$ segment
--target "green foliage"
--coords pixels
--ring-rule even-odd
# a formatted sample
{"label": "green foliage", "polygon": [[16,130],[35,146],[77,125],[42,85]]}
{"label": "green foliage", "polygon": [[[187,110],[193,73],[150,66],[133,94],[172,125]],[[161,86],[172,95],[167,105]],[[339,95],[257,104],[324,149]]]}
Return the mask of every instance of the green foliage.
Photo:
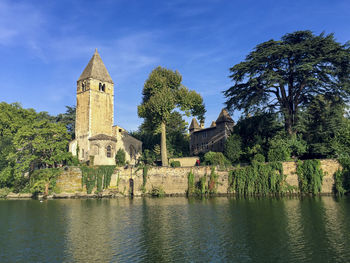
{"label": "green foliage", "polygon": [[229,172],[229,185],[228,192],[234,192],[238,195],[258,195],[279,194],[283,194],[283,186],[285,183],[285,177],[283,174],[283,170],[282,163],[276,162],[266,164],[255,162],[250,166],[244,167],[239,167],[234,169]]}
{"label": "green foliage", "polygon": [[154,164],[154,163],[156,159],[156,155],[153,153],[154,152],[147,149],[145,149],[142,154],[141,158],[141,162],[145,165],[150,165]]}
{"label": "green foliage", "polygon": [[61,123],[65,125],[66,129],[72,140],[75,139],[75,128],[76,110],[76,106],[66,106],[66,112],[62,114],[62,113],[57,115],[55,118],[55,121]]}
{"label": "green foliage", "polygon": [[298,120],[299,108],[306,105],[310,102],[310,98],[316,94],[326,94],[338,96],[347,101],[350,94],[349,83],[350,61],[350,50],[347,45],[343,45],[335,41],[333,34],[327,35],[323,34],[315,35],[310,31],[297,31],[283,36],[280,41],[272,40],[257,45],[244,61],[232,67],[230,77],[235,84],[224,92],[227,99],[226,104],[228,109],[235,109],[253,112],[257,110],[277,111],[284,116],[285,131],[289,134],[294,133]]}
{"label": "green foliage", "polygon": [[190,196],[194,194],[195,190],[194,177],[194,173],[193,175],[192,169],[188,174],[188,186],[187,195]]}
{"label": "green foliage", "polygon": [[123,166],[125,165],[126,155],[125,151],[124,150],[120,148],[117,152],[115,157],[116,165],[119,166]]}
{"label": "green foliage", "polygon": [[40,193],[44,193],[47,186],[47,190],[57,192],[54,190],[58,190],[56,187],[56,178],[60,175],[61,171],[59,169],[55,168],[48,168],[46,169],[39,169],[30,174],[29,187],[29,191],[34,194]]}
{"label": "green foliage", "polygon": [[208,151],[210,152],[205,153],[204,157],[204,161],[206,165],[213,165],[226,166],[230,165],[230,163],[223,154],[224,153],[218,152],[214,152]]}
{"label": "green foliage", "polygon": [[306,151],[307,145],[306,147],[306,142],[302,140],[300,136],[295,135],[291,135],[291,136],[284,133],[279,133],[269,141],[268,160],[268,161],[272,162],[277,161],[286,161],[291,160],[292,155],[294,157],[303,155]]}
{"label": "green foliage", "polygon": [[150,191],[151,196],[156,197],[162,197],[166,194],[162,187],[160,186],[152,186],[152,188],[151,193]]}
{"label": "green foliage", "polygon": [[141,189],[144,194],[146,192],[147,176],[149,167],[146,165],[143,167],[143,182],[142,187]]}
{"label": "green foliage", "polygon": [[257,155],[254,155],[251,161],[253,164],[253,162],[264,163],[265,161],[265,156],[259,153],[255,154]]}
{"label": "green foliage", "polygon": [[237,134],[232,134],[228,139],[226,142],[224,152],[225,157],[233,164],[238,163],[243,152],[242,151],[242,142],[241,137]]}
{"label": "green foliage", "polygon": [[172,161],[170,164],[171,167],[181,167],[181,163],[178,161]]}
{"label": "green foliage", "polygon": [[[155,133],[161,131],[162,135],[162,139],[166,137],[166,126],[170,119],[172,113],[176,107],[188,116],[190,115],[199,116],[200,120],[204,118],[205,110],[202,97],[194,91],[189,90],[181,84],[182,78],[179,72],[166,69],[167,68],[157,67],[151,73],[145,83],[142,94],[143,94],[142,103],[138,107],[138,113],[139,117],[144,118],[145,122],[148,127],[153,127],[152,129]],[[162,161],[163,165],[167,164],[167,154],[166,139],[161,140],[162,156]],[[158,128],[162,126],[162,130]]]}
{"label": "green foliage", "polygon": [[217,185],[218,181],[217,183],[218,176],[215,171],[215,168],[213,167],[212,166],[211,170],[208,186],[208,190],[210,194],[215,194],[217,191]]}
{"label": "green foliage", "polygon": [[95,186],[96,186],[96,188],[97,192],[101,192],[104,189],[108,188],[110,184],[111,180],[111,177],[114,171],[115,167],[116,166],[105,165],[103,166],[96,166],[92,167],[84,166],[81,167],[82,175],[82,187],[84,187],[85,185],[88,194],[91,194]]}
{"label": "green foliage", "polygon": [[342,141],[350,131],[346,131],[349,126],[349,121],[344,117],[345,111],[345,103],[338,97],[330,97],[322,95],[319,95],[313,98],[304,115],[303,123],[305,127],[304,130],[304,137],[307,142],[309,147],[308,158],[331,158],[343,153],[336,148],[342,148],[346,152],[350,151],[341,145],[347,145],[346,140]]}
{"label": "green foliage", "polygon": [[60,164],[68,163],[72,155],[67,152],[70,137],[63,123],[55,123],[55,118],[49,115],[45,112],[36,113],[33,109],[23,109],[18,103],[10,104],[2,102],[0,105],[0,187],[6,187],[13,188],[14,191],[22,191],[27,185],[28,181],[24,176],[25,173],[32,172],[37,168],[47,168],[56,167]]}
{"label": "green foliage", "polygon": [[306,193],[317,194],[321,192],[322,188],[322,182],[324,174],[321,168],[321,164],[319,160],[307,160],[303,161],[298,161],[297,164],[297,172],[299,184],[299,189],[301,193]]}
{"label": "green foliage", "polygon": [[10,190],[12,189],[8,188],[4,187],[6,188],[0,188],[0,198],[4,198],[12,191]]}
{"label": "green foliage", "polygon": [[339,195],[350,192],[350,158],[348,157],[344,157],[340,159],[339,160],[340,165],[341,163],[342,169],[338,169],[334,175],[335,184],[334,187],[334,192]]}

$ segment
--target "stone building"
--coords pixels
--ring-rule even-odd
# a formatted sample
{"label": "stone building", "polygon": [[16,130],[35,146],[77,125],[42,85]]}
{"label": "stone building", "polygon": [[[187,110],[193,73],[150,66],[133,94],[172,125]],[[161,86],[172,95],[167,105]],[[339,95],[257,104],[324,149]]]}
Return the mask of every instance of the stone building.
{"label": "stone building", "polygon": [[71,152],[75,157],[77,154],[80,161],[87,161],[93,158],[95,165],[111,165],[115,164],[115,157],[116,153],[119,149],[123,149],[126,153],[126,161],[134,165],[142,150],[142,142],[129,135],[126,130],[114,124],[114,84],[96,48],[93,56],[77,81],[77,90],[76,121],[75,131],[76,139],[71,142],[69,147]]}
{"label": "stone building", "polygon": [[204,128],[204,123],[198,124],[197,119],[193,118],[189,128],[190,134],[190,155],[196,155],[200,153],[205,153],[209,151],[219,152],[223,152],[224,148],[225,142],[232,132],[233,132],[234,122],[228,113],[226,109],[223,109],[214,123],[214,120],[209,128]]}

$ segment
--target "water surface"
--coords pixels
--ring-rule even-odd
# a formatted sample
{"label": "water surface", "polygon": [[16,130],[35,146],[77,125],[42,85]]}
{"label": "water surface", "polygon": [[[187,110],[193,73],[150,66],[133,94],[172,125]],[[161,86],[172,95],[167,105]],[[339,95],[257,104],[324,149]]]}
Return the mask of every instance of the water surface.
{"label": "water surface", "polygon": [[206,199],[188,199],[181,197],[155,199],[151,198],[74,200],[50,200],[42,202],[35,200],[0,200],[0,262],[350,262],[350,198],[336,199],[328,196],[311,198],[241,198],[225,197]]}

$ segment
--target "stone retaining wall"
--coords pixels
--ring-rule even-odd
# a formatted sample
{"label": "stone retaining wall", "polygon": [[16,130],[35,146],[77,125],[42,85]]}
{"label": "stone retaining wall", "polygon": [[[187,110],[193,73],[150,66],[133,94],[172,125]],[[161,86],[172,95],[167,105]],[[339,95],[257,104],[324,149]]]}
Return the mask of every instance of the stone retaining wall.
{"label": "stone retaining wall", "polygon": [[[143,190],[143,170],[135,168],[117,168],[115,173],[112,175],[110,187],[112,189],[116,189],[121,193],[128,195],[131,191],[130,186],[130,179],[133,179],[134,191],[134,195],[140,195],[144,192],[151,192],[153,188],[162,189],[166,194],[175,195],[185,195],[188,187],[188,173],[192,170],[196,182],[198,182],[203,175],[207,174],[207,181],[209,178],[211,168],[207,166],[201,166],[199,167],[179,167],[175,168],[165,167],[150,167],[148,170],[145,188]],[[70,168],[61,175],[57,181],[57,186],[60,188],[61,192],[76,193],[83,191],[81,184],[81,172],[79,168]],[[321,160],[321,167],[325,174],[323,181],[322,194],[331,194],[332,192],[334,182],[333,175],[340,166],[336,160]],[[296,162],[284,162],[283,165],[284,173],[286,176],[286,182],[292,186],[298,186],[298,178],[296,172]],[[219,176],[218,179],[217,194],[226,194],[228,187],[228,170],[221,171],[216,168],[216,172]]]}

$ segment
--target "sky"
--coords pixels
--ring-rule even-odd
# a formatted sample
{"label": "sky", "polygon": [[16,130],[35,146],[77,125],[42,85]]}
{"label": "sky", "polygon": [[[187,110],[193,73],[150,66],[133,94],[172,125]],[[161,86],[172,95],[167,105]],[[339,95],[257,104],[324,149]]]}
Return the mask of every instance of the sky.
{"label": "sky", "polygon": [[[57,1],[27,0],[0,0],[0,100],[8,103],[19,102],[26,108],[33,108],[37,111],[45,111],[53,115],[65,112],[65,106],[76,105],[76,82],[82,72],[97,48],[115,84],[115,123],[129,130],[136,130],[143,120],[137,117],[137,105],[141,103],[143,84],[154,67],[160,66],[179,71],[183,79],[183,86],[202,94],[206,108],[206,126],[216,119],[224,105],[225,99],[222,92],[230,87],[232,83],[229,78],[229,68],[243,61],[248,53],[258,44],[271,39],[277,40],[285,34],[300,30],[312,30],[315,34],[326,33],[334,33],[337,42],[344,43],[350,40],[350,1],[346,0],[260,0],[161,0],[157,1],[139,0],[61,0]],[[239,112],[233,112],[234,121],[239,118]]]}

